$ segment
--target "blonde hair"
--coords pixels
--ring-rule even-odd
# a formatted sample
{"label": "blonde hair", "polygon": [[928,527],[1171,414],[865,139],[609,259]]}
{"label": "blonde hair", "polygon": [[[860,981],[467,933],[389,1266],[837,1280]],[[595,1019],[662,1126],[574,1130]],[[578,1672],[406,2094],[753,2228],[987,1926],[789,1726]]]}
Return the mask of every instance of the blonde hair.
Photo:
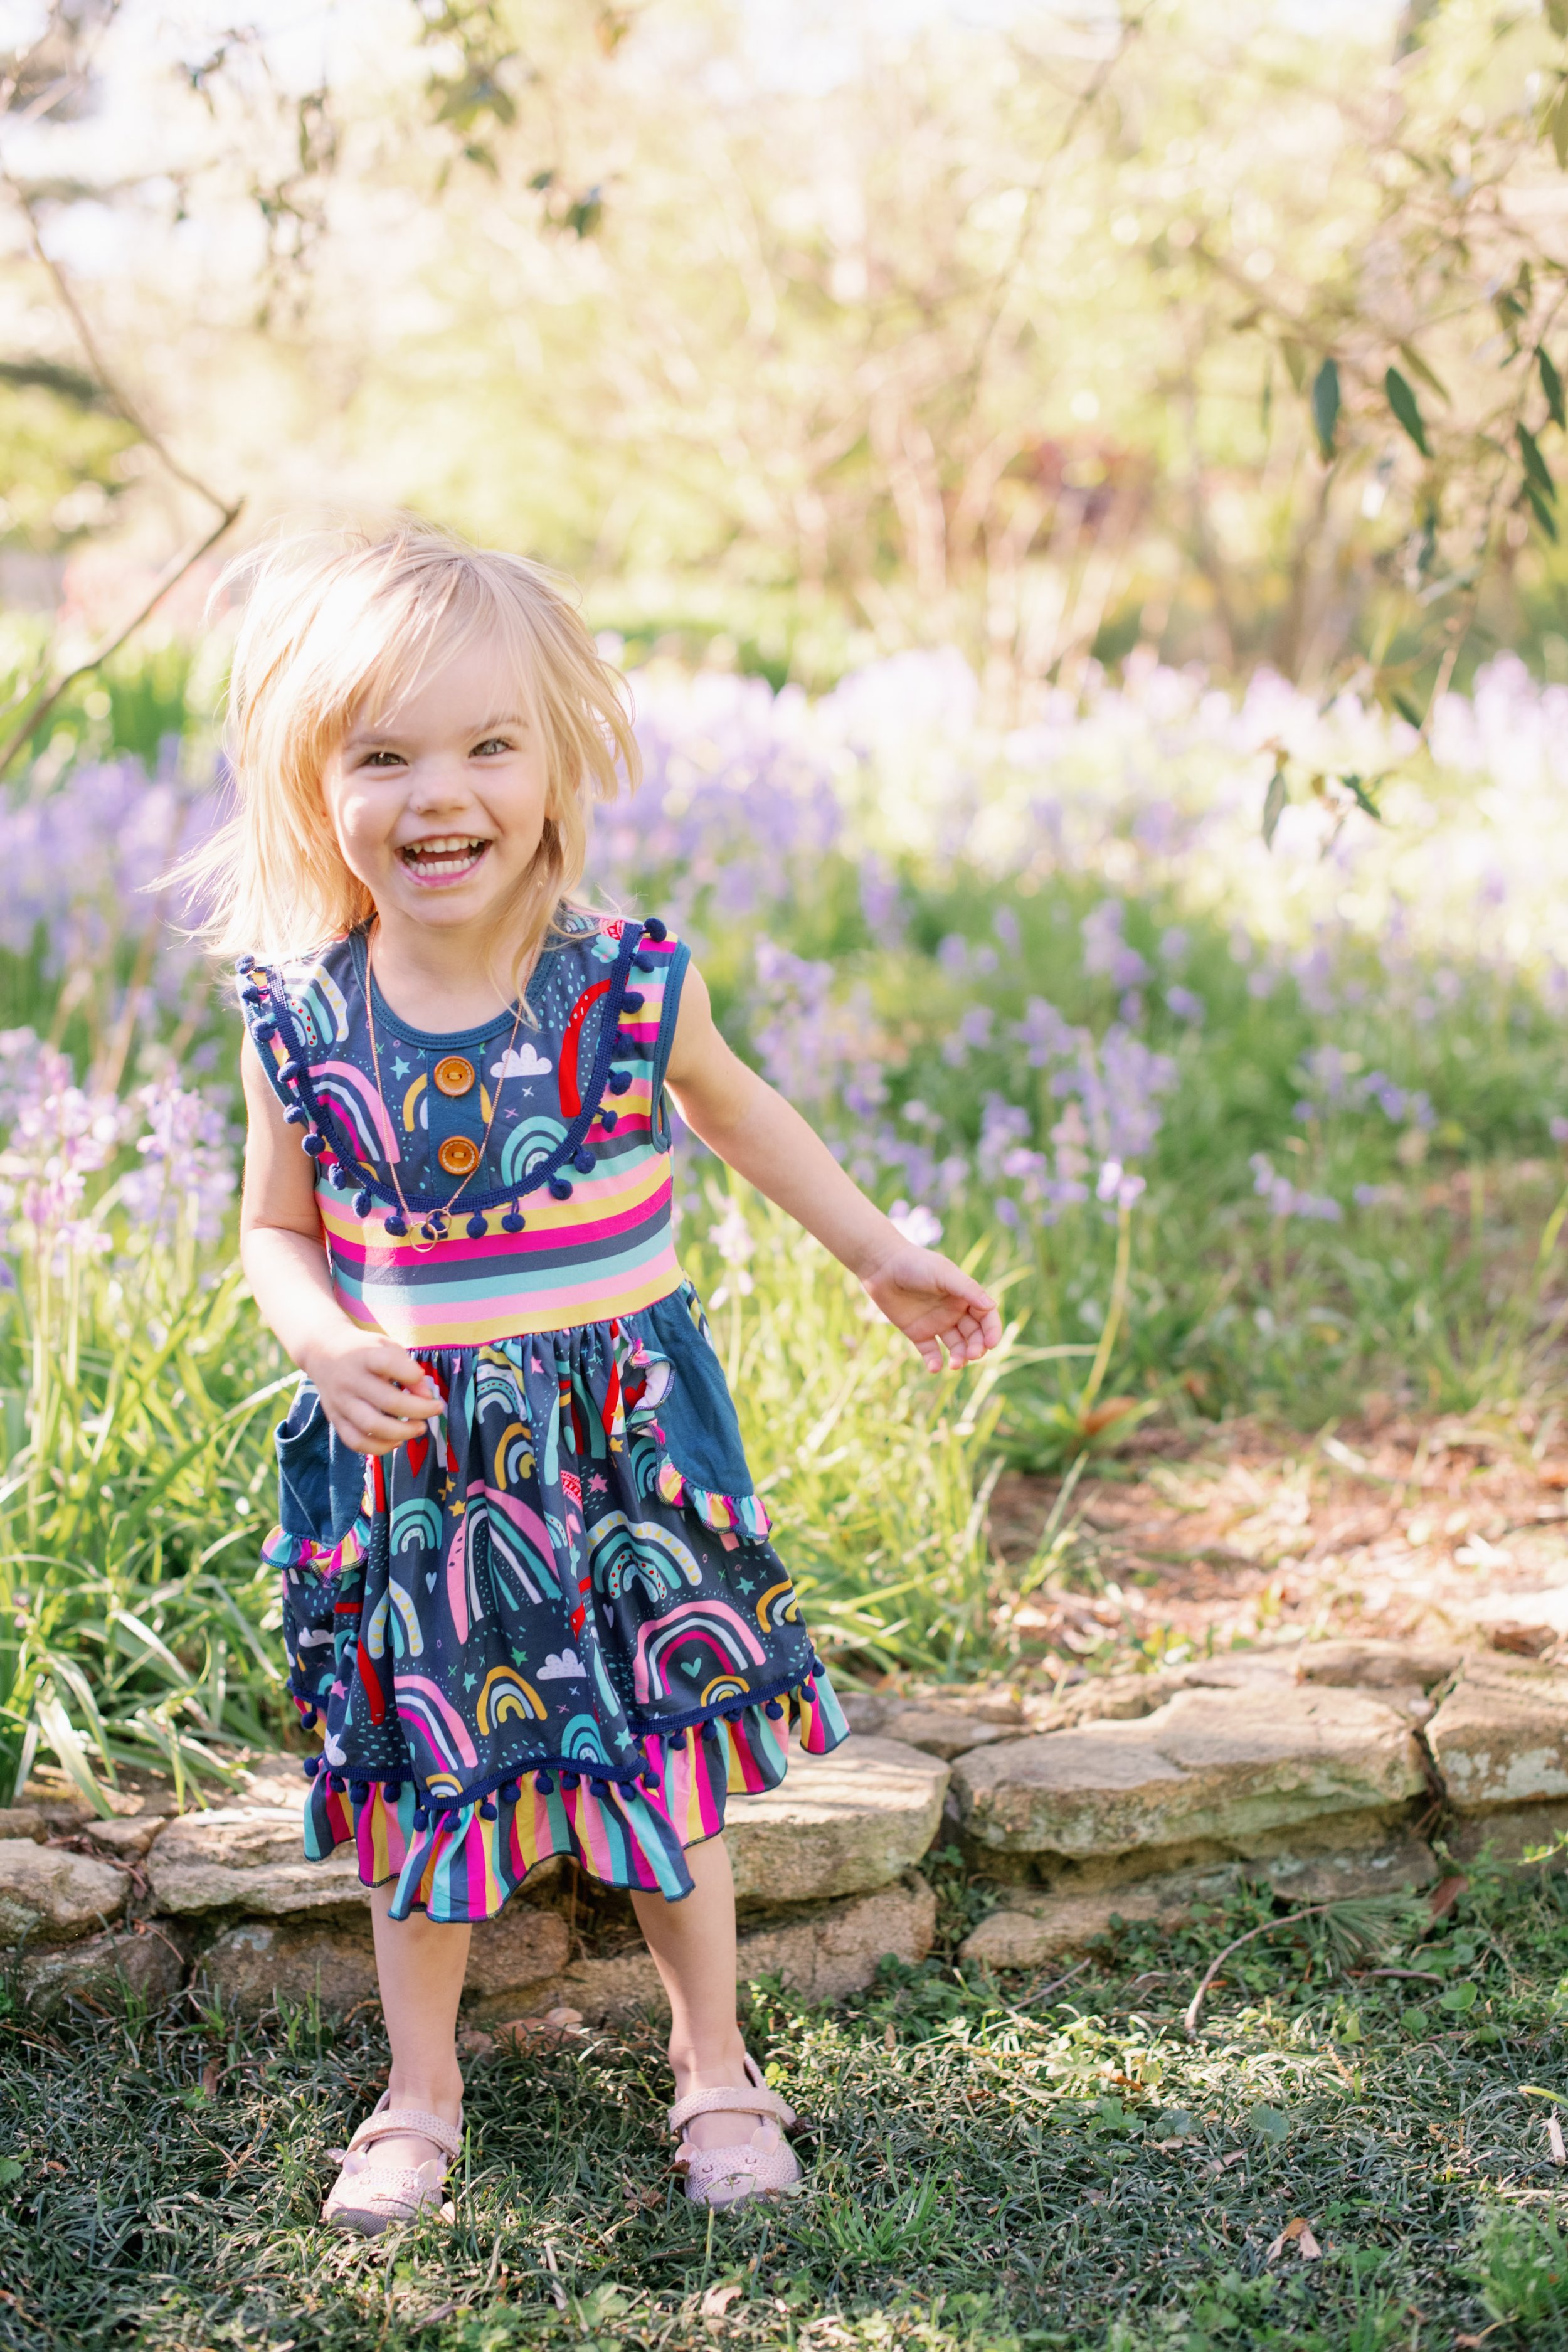
{"label": "blonde hair", "polygon": [[497,976],[515,990],[571,903],[584,873],[592,806],[640,774],[625,678],[603,658],[561,581],[536,562],[475,547],[437,528],[407,519],[375,535],[357,529],[296,538],[230,564],[214,592],[241,582],[247,592],[227,691],[226,741],[237,805],[228,822],[177,870],[206,904],[202,931],[218,953],[252,952],[272,961],[306,952],[366,922],[375,911],[370,892],[343,860],[321,787],[325,766],[364,707],[408,681],[437,652],[457,653],[487,633],[496,637],[524,690],[545,751],[546,812],[541,845],[515,896],[499,917],[488,948]]}

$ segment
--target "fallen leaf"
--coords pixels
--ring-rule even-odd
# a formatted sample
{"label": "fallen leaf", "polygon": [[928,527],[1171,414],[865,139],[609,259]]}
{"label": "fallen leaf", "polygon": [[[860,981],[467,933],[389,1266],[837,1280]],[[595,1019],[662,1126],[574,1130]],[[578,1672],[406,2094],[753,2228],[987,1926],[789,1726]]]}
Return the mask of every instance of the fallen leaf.
{"label": "fallen leaf", "polygon": [[209,2058],[203,2069],[201,2079],[201,2086],[204,2093],[209,2098],[216,2097],[219,2076],[219,2065],[216,2058]]}
{"label": "fallen leaf", "polygon": [[1121,1396],[1108,1399],[1080,1418],[1079,1430],[1086,1438],[1097,1435],[1137,1409],[1139,1400],[1133,1397]]}
{"label": "fallen leaf", "polygon": [[1310,2261],[1321,2259],[1321,2249],[1307,2221],[1302,2217],[1293,2217],[1268,2250],[1267,2260],[1271,2263],[1280,2258],[1288,2247],[1293,2245],[1303,2260]]}
{"label": "fallen leaf", "polygon": [[898,2045],[897,2033],[890,2019],[885,2025],[883,2041],[886,2051],[890,2053],[896,2053]]}
{"label": "fallen leaf", "polygon": [[583,2014],[575,2009],[561,2006],[541,2015],[524,2016],[498,2024],[491,2030],[495,2040],[500,2042],[510,2041],[514,2044],[548,2042],[576,2032],[583,2027]]}
{"label": "fallen leaf", "polygon": [[1428,1919],[1434,1922],[1447,1916],[1468,1887],[1468,1881],[1462,1874],[1444,1877],[1432,1891],[1428,1898]]}
{"label": "fallen leaf", "polygon": [[731,2303],[742,2294],[743,2289],[741,2284],[732,2283],[710,2287],[703,2296],[700,2307],[701,2317],[709,2321],[721,2319]]}
{"label": "fallen leaf", "polygon": [[1568,2148],[1565,2145],[1562,2126],[1554,2112],[1547,2117],[1547,2130],[1552,2162],[1560,2166],[1568,2163]]}
{"label": "fallen leaf", "polygon": [[455,2301],[448,2300],[423,2315],[413,2323],[414,2328],[423,2328],[438,2325],[456,2312],[458,2306]]}

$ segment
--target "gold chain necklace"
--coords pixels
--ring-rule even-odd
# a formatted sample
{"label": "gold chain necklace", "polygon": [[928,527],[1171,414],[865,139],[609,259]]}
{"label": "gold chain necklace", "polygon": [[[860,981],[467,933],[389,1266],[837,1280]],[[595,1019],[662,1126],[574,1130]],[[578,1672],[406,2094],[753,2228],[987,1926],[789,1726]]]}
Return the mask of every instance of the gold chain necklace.
{"label": "gold chain necklace", "polygon": [[[416,1252],[422,1255],[446,1238],[445,1228],[460,1197],[483,1164],[522,1012],[524,1000],[520,993],[499,1077],[492,1092],[478,1156],[442,1207],[423,1213],[417,1237],[413,1234],[412,1215],[399,1179],[396,1160],[388,1154],[388,1171],[407,1235]],[[366,935],[366,1007],[375,1086],[392,1136],[395,1139],[395,1120],[383,1087],[376,1036],[374,970],[371,937]],[[476,1073],[483,1098],[482,1076]]]}

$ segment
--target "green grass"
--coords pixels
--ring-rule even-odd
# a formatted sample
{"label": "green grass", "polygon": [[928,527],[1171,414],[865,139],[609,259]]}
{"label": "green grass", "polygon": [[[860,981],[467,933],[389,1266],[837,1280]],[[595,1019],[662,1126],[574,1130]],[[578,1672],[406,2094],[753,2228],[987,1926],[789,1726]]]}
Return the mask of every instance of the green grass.
{"label": "green grass", "polygon": [[[472,2352],[544,2344],[614,2352],[695,2352],[710,2344],[936,2352],[1429,2352],[1487,2328],[1503,2352],[1568,2345],[1568,2248],[1559,2228],[1565,2177],[1552,2162],[1544,2118],[1568,2058],[1568,1885],[1479,1881],[1429,1940],[1402,1959],[1438,1981],[1348,1976],[1330,1937],[1307,1925],[1249,1946],[1189,2045],[1178,2020],[1207,1955],[1264,1911],[1261,1895],[1163,1941],[1146,1929],[1112,1936],[1070,1983],[964,1975],[941,1958],[914,1971],[889,1965],[872,1990],[832,2012],[804,2009],[769,1985],[752,1988],[751,2039],[808,2120],[809,2188],[796,2201],[706,2218],[676,2194],[659,2121],[668,2085],[656,2037],[637,2031],[472,2064],[456,2226],[429,2222],[374,2245],[325,2237],[313,2218],[342,2139],[378,2087],[386,2052],[368,2017],[337,2029],[303,2011],[241,2029],[211,2013],[5,2027],[0,2099],[0,2343],[19,2352],[132,2345],[172,2352],[264,2344],[314,2352],[368,2346]],[[982,1898],[939,1862],[944,1928],[956,1937]],[[1294,2217],[1310,2223],[1322,2258],[1269,2251]]]}

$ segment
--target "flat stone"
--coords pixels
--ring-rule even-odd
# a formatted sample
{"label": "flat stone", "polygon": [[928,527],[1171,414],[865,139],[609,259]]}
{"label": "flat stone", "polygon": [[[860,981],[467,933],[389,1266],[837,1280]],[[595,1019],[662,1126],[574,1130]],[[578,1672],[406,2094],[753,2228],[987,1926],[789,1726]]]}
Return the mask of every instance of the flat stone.
{"label": "flat stone", "polygon": [[1427,1695],[1458,1670],[1463,1657],[1458,1647],[1427,1643],[1366,1639],[1303,1643],[1296,1653],[1300,1678],[1312,1683],[1354,1687],[1381,1694],[1402,1693],[1414,1686]]}
{"label": "flat stone", "polygon": [[48,1944],[72,1941],[111,1923],[124,1908],[126,1883],[124,1874],[104,1862],[22,1837],[0,1841],[0,1945],[12,1945],[35,1937]]}
{"label": "flat stone", "polygon": [[90,1843],[110,1856],[123,1861],[138,1860],[146,1854],[164,1824],[156,1815],[112,1821],[94,1821],[85,1825],[85,1832]]}
{"label": "flat stone", "polygon": [[325,1908],[368,1906],[369,1891],[360,1885],[355,1848],[346,1843],[322,1863],[307,1861],[302,1853],[300,1810],[277,1805],[240,1804],[181,1816],[162,1828],[149,1856],[147,1874],[155,1909],[184,1916],[230,1908],[271,1916]]}
{"label": "flat stone", "polygon": [[250,2017],[286,2002],[299,2007],[315,1999],[325,2012],[342,2015],[363,2001],[379,2000],[374,1945],[367,1924],[269,1918],[247,1920],[221,1933],[201,1956],[197,1975],[217,1995],[225,2008]]}
{"label": "flat stone", "polygon": [[1467,1658],[1458,1681],[1426,1727],[1427,1741],[1451,1804],[1459,1814],[1479,1814],[1494,1808],[1568,1796],[1568,1671],[1479,1653]]}
{"label": "flat stone", "polygon": [[131,1999],[153,2008],[163,2004],[180,1989],[184,1978],[184,1957],[169,1937],[153,1927],[134,1930],[103,1933],[64,1947],[24,1953],[19,1970],[20,1988],[25,2004],[33,2014],[47,2021],[73,1999],[119,2012]]}
{"label": "flat stone", "polygon": [[995,1969],[1032,1969],[1087,1948],[1094,1937],[1109,1931],[1112,1917],[1131,1922],[1154,1921],[1170,1929],[1185,1921],[1195,1900],[1220,1901],[1234,1886],[1238,1874],[1233,1867],[1216,1873],[1165,1877],[1100,1894],[1028,1898],[1009,1890],[1005,1904],[979,1923],[960,1947],[959,1958]]}
{"label": "flat stone", "polygon": [[302,1810],[270,1804],[244,1803],[183,1814],[163,1827],[158,1839],[158,1864],[165,1869],[196,1864],[238,1869],[258,1868],[274,1863],[297,1861],[300,1858]]}
{"label": "flat stone", "polygon": [[926,1853],[938,1832],[949,1776],[948,1766],[929,1754],[887,1738],[856,1736],[828,1758],[792,1753],[785,1780],[778,1789],[759,1797],[731,1796],[727,1805],[726,1837],[740,1901],[772,1903],[805,1901],[868,1892],[889,1885]]}
{"label": "flat stone", "polygon": [[[930,1952],[935,1930],[935,1895],[918,1874],[871,1893],[804,1907],[798,1916],[761,1921],[740,1934],[738,1965],[741,1982],[774,1974],[801,1995],[820,2001],[837,2000],[871,1982],[884,1956],[915,1965]],[[633,1950],[609,1958],[579,1960],[533,1991],[531,2007],[537,2016],[562,2006],[576,2011],[592,2025],[639,2016],[668,2016],[662,1986],[647,1950]],[[508,2021],[518,2013],[517,2002],[503,1996],[482,2001],[471,2014],[479,2025]]]}
{"label": "flat stone", "polygon": [[975,1748],[1018,1737],[1018,1727],[987,1721],[947,1708],[931,1707],[922,1703],[911,1702],[887,1708],[879,1728],[884,1736],[947,1761]]}
{"label": "flat stone", "polygon": [[325,1861],[297,1860],[244,1867],[216,1863],[163,1861],[161,1839],[149,1857],[148,1877],[155,1910],[184,1916],[235,1909],[256,1916],[277,1916],[323,1909],[368,1908],[371,1891],[360,1883],[356,1851],[352,1844],[340,1847]]}
{"label": "flat stone", "polygon": [[31,1807],[0,1808],[0,1840],[25,1839],[42,1843],[48,1836],[48,1825],[41,1812]]}
{"label": "flat stone", "polygon": [[539,1908],[514,1895],[495,1918],[475,1926],[472,1931],[464,1994],[483,1999],[514,1998],[535,1985],[560,1973],[567,1966],[571,1940],[566,1922],[558,1911]]}
{"label": "flat stone", "polygon": [[1126,1673],[1092,1676],[1053,1697],[1036,1695],[1023,1702],[1027,1730],[1037,1735],[1054,1732],[1091,1722],[1138,1719],[1154,1712],[1182,1686],[1176,1672],[1153,1672],[1146,1674]]}
{"label": "flat stone", "polygon": [[1442,1873],[1436,1857],[1428,1843],[1411,1834],[1394,1839],[1373,1850],[1281,1855],[1261,1864],[1261,1873],[1280,1897],[1295,1904],[1312,1904],[1418,1891],[1434,1884]]}
{"label": "flat stone", "polygon": [[1182,1689],[1149,1716],[1036,1736],[966,1756],[952,1769],[960,1824],[967,1840],[1000,1852],[1084,1857],[1213,1839],[1236,1846],[1258,1834],[1331,1813],[1399,1805],[1425,1787],[1417,1743],[1399,1712],[1358,1691],[1269,1682],[1229,1690]]}
{"label": "flat stone", "polygon": [[[1549,1800],[1513,1807],[1498,1807],[1478,1814],[1458,1817],[1450,1826],[1446,1843],[1456,1863],[1467,1868],[1477,1864],[1518,1870],[1540,1868],[1555,1874],[1568,1869],[1568,1801]],[[1542,1854],[1541,1863],[1527,1862],[1527,1855]],[[1565,1841],[1562,1851],[1553,1851],[1559,1839]]]}

